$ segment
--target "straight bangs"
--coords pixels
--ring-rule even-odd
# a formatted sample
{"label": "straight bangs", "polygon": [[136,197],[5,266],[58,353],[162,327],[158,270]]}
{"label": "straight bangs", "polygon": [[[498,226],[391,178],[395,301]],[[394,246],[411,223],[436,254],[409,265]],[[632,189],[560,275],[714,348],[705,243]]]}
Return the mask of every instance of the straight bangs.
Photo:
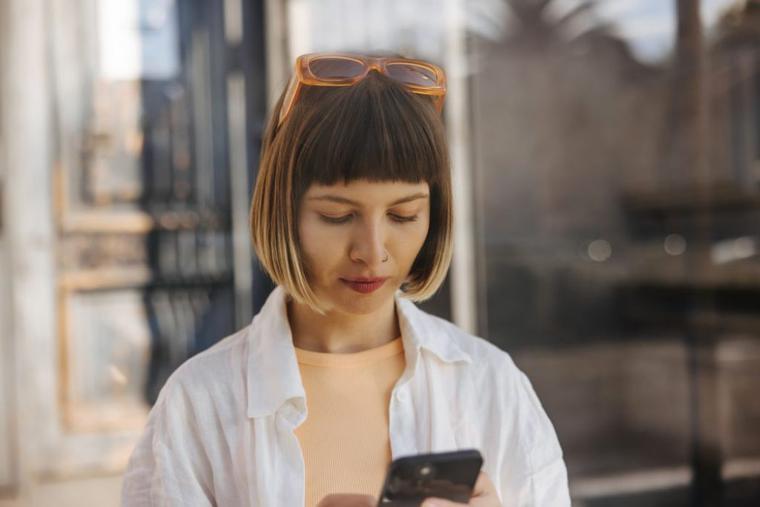
{"label": "straight bangs", "polygon": [[301,135],[294,135],[290,139],[301,139],[296,155],[294,181],[299,183],[297,199],[314,183],[328,185],[359,180],[377,181],[426,182],[432,186],[439,184],[442,170],[448,169],[446,153],[441,150],[445,136],[431,99],[415,96],[391,79],[373,72],[358,85],[338,89],[322,87],[308,87],[296,107],[303,111],[294,111],[293,117],[304,117],[299,129]]}

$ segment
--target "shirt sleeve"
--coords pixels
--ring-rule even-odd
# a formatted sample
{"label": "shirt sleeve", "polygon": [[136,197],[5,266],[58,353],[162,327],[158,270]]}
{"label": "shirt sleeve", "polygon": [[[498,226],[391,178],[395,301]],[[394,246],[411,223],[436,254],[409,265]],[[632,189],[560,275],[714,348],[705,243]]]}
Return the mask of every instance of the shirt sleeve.
{"label": "shirt sleeve", "polygon": [[146,427],[134,450],[125,473],[122,491],[122,507],[215,506],[211,488],[211,468],[204,451],[197,422],[187,395],[180,386],[172,385],[170,379],[150,413]]}
{"label": "shirt sleeve", "polygon": [[505,500],[504,507],[570,507],[571,503],[568,487],[567,473],[561,448],[555,431],[527,377],[520,372],[519,388],[521,401],[524,405],[522,415],[521,447],[524,454],[526,475],[522,477],[500,478],[506,483],[501,491],[512,489],[517,494]]}

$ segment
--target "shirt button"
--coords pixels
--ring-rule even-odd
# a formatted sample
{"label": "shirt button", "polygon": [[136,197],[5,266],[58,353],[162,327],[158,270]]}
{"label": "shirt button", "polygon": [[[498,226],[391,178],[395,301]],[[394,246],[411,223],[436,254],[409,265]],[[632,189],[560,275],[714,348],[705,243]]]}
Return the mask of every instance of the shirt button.
{"label": "shirt button", "polygon": [[405,390],[398,390],[396,393],[396,399],[401,402],[405,402],[408,398],[408,395]]}

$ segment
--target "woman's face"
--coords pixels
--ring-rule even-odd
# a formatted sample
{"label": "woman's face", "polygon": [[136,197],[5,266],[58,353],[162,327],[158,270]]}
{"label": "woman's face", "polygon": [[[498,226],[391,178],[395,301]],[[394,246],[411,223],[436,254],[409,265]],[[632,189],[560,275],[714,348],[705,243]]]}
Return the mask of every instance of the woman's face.
{"label": "woman's face", "polygon": [[362,314],[372,313],[386,303],[405,280],[428,234],[430,207],[428,183],[374,182],[359,180],[347,184],[323,185],[313,184],[303,196],[299,210],[299,237],[308,279],[320,302],[329,311]]}

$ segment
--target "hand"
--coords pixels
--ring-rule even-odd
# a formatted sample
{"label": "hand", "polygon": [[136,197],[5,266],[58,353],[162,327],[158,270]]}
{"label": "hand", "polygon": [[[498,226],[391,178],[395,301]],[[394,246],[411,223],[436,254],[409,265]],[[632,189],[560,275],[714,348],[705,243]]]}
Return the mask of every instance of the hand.
{"label": "hand", "polygon": [[378,501],[373,497],[368,495],[350,494],[333,494],[325,496],[318,504],[317,507],[376,507]]}
{"label": "hand", "polygon": [[[495,488],[493,484],[485,473],[481,471],[475,484],[472,497],[467,505],[471,507],[502,507]],[[443,499],[435,498],[428,498],[423,502],[422,507],[452,507],[466,505]]]}

